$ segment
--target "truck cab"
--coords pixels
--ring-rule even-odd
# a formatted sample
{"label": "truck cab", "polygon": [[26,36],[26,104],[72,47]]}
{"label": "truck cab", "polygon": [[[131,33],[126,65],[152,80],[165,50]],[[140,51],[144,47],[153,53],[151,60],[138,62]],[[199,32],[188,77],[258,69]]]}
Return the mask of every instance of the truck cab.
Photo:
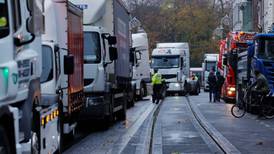
{"label": "truck cab", "polygon": [[129,13],[121,0],[104,0],[98,1],[76,0],[69,0],[84,10],[83,28],[84,32],[84,91],[86,99],[85,109],[81,113],[81,120],[85,121],[88,120],[104,120],[106,126],[112,122],[115,115],[120,119],[126,119],[126,109],[128,98],[134,98],[129,96],[129,92],[131,91],[132,71],[132,65],[129,59],[130,46]]}
{"label": "truck cab", "polygon": [[162,76],[162,77],[168,84],[167,94],[168,93],[178,93],[182,95],[187,92],[186,83],[187,85],[187,79],[189,76],[189,48],[187,43],[159,43],[161,44],[157,44],[157,48],[153,50],[152,55],[152,59],[151,68],[154,69],[158,69],[158,71]]}
{"label": "truck cab", "polygon": [[132,49],[133,59],[133,83],[134,81],[136,85],[135,96],[139,99],[141,99],[146,96],[148,92],[147,89],[146,82],[147,84],[150,80],[150,74],[149,57],[149,53],[148,38],[147,33],[143,32],[138,32],[140,33],[136,33],[132,34],[133,46],[132,45],[133,51]]}
{"label": "truck cab", "polygon": [[206,54],[204,55],[203,70],[204,91],[208,91],[209,89],[209,84],[207,82],[209,74],[212,69],[214,69],[215,72],[217,69],[218,56],[220,55],[216,54]]}
{"label": "truck cab", "polygon": [[[31,116],[32,112],[36,105],[39,105],[40,101],[40,89],[41,61],[41,34],[43,31],[43,15],[39,3],[35,1],[24,0],[16,1],[2,0],[0,3],[0,46],[4,52],[3,52],[0,58],[0,125],[1,132],[0,133],[7,137],[10,147],[4,147],[4,149],[12,153],[31,152],[31,140],[37,136],[36,131],[32,129],[32,125],[38,121],[34,120],[35,115]],[[34,145],[37,143],[33,141]],[[2,137],[0,140],[3,141]]]}
{"label": "truck cab", "polygon": [[255,43],[253,47],[251,48],[254,48],[253,52],[249,52],[249,56],[253,57],[252,58],[252,70],[256,69],[260,70],[261,73],[264,74],[267,79],[271,89],[272,93],[274,93],[274,34],[272,33],[268,33],[270,34],[259,34],[255,35],[254,42]]}
{"label": "truck cab", "polygon": [[[219,55],[222,57],[223,61],[223,74],[225,78],[225,81],[222,88],[222,94],[221,94],[223,98],[226,102],[235,102],[237,98],[237,92],[236,90],[238,89],[236,84],[237,80],[237,70],[241,69],[241,63],[238,67],[237,61],[240,59],[239,57],[243,51],[246,51],[248,47],[248,43],[249,43],[253,41],[254,33],[248,32],[229,32],[227,36],[225,43],[226,43],[224,52],[223,53]],[[239,72],[240,75],[243,72]]]}

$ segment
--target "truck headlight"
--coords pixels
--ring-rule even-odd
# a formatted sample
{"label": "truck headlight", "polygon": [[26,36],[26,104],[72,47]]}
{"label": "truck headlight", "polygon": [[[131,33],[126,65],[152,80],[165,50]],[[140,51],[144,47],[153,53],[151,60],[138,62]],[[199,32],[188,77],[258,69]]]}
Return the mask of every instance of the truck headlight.
{"label": "truck headlight", "polygon": [[235,92],[236,90],[236,88],[234,87],[230,87],[229,86],[228,91]]}

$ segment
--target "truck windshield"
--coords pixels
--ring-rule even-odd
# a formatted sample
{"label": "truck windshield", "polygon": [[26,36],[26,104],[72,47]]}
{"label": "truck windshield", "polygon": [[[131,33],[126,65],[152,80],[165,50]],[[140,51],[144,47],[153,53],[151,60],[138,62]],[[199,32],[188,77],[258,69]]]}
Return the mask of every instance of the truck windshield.
{"label": "truck windshield", "polygon": [[87,63],[100,63],[101,59],[101,52],[100,37],[99,33],[95,32],[85,32],[84,35],[84,62]]}
{"label": "truck windshield", "polygon": [[42,48],[42,73],[40,78],[40,82],[42,83],[47,82],[53,79],[53,52],[51,48],[52,47],[46,46],[48,45],[43,45]]}
{"label": "truck windshield", "polygon": [[213,67],[215,70],[216,68],[216,62],[210,61],[206,61],[206,71],[211,71]]}
{"label": "truck windshield", "polygon": [[256,43],[256,53],[258,57],[258,58],[267,59],[274,59],[274,40],[257,40]]}
{"label": "truck windshield", "polygon": [[0,11],[1,9],[0,14],[0,38],[7,37],[5,36],[9,35],[9,31],[8,16],[8,8],[6,0],[0,0]]}
{"label": "truck windshield", "polygon": [[170,57],[162,56],[154,56],[156,57],[152,57],[152,67],[155,68],[178,68],[179,66],[179,56],[168,56]]}

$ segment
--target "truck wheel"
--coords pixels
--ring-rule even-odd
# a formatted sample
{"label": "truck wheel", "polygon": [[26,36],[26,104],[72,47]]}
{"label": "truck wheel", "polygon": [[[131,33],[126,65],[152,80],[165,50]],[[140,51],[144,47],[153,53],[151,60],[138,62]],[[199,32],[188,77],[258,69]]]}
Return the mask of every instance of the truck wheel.
{"label": "truck wheel", "polygon": [[32,132],[31,143],[31,153],[34,154],[39,154],[40,149],[39,151],[40,148],[39,147],[39,142],[38,137],[36,132]]}
{"label": "truck wheel", "polygon": [[31,118],[32,118],[32,122],[31,137],[31,153],[34,154],[39,154],[40,152],[41,147],[40,144],[40,139],[41,137],[39,136],[40,128],[40,116],[39,118],[40,114],[39,113],[41,109],[40,107],[36,107],[37,104],[39,104],[39,102],[38,98],[35,98],[33,102],[33,106]]}
{"label": "truck wheel", "polygon": [[104,116],[104,118],[102,124],[102,129],[107,130],[112,124],[114,120],[113,111],[113,106],[114,98],[112,94],[109,94],[111,95],[104,97],[108,99],[107,101],[109,101],[109,114]]}
{"label": "truck wheel", "polygon": [[11,154],[10,144],[9,143],[9,139],[7,135],[7,133],[3,127],[1,125],[0,128],[0,153],[3,154]]}
{"label": "truck wheel", "polygon": [[145,97],[147,96],[147,91],[146,84],[142,82],[140,86],[141,86],[140,89],[140,100],[141,100]]}
{"label": "truck wheel", "polygon": [[127,98],[127,104],[128,108],[130,108],[134,106],[135,102],[134,98],[134,94],[135,92],[134,91],[130,91],[129,93],[128,91]]}
{"label": "truck wheel", "polygon": [[119,112],[118,110],[117,117],[120,121],[121,120],[126,120],[126,116],[127,104],[126,98],[123,99],[123,105],[122,103],[123,107]]}

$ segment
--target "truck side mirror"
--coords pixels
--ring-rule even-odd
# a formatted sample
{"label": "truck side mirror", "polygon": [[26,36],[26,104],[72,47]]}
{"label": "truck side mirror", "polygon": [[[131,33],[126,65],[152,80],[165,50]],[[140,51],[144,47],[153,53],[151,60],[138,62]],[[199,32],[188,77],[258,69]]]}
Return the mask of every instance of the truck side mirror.
{"label": "truck side mirror", "polygon": [[180,72],[177,72],[177,81],[181,81]]}
{"label": "truck side mirror", "polygon": [[109,45],[115,45],[117,42],[117,40],[115,36],[111,36],[107,37],[107,38]]}
{"label": "truck side mirror", "polygon": [[60,49],[58,45],[54,45],[54,52],[58,52]]}
{"label": "truck side mirror", "polygon": [[136,50],[136,48],[132,48],[134,47],[130,48],[130,52],[135,52]]}
{"label": "truck side mirror", "polygon": [[64,58],[64,74],[69,75],[73,74],[74,72],[74,56],[70,55],[65,55]]}
{"label": "truck side mirror", "polygon": [[135,52],[131,50],[130,51],[130,52],[129,59],[130,57],[129,61],[134,65],[134,64],[135,60],[134,62],[135,57],[134,54]]}
{"label": "truck side mirror", "polygon": [[141,60],[141,52],[136,52],[136,58],[137,60]]}
{"label": "truck side mirror", "polygon": [[184,60],[182,56],[180,59],[181,63],[180,61],[180,66],[181,68],[180,69],[182,70],[184,66]]}
{"label": "truck side mirror", "polygon": [[113,47],[109,47],[109,57],[111,61],[117,60],[118,59],[118,55],[117,48]]}
{"label": "truck side mirror", "polygon": [[30,17],[27,20],[27,31],[31,33],[36,35],[40,35],[40,34],[44,33],[45,29],[44,22],[45,21],[43,13],[44,8],[44,4],[41,2],[34,1],[32,0],[28,0],[27,3],[27,7],[30,13]]}

